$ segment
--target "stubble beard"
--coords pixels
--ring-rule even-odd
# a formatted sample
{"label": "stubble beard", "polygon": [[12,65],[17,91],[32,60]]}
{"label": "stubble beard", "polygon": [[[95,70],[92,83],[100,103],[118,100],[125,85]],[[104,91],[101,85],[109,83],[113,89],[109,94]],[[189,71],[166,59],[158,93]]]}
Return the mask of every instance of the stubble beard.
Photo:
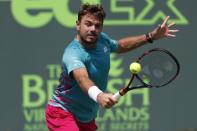
{"label": "stubble beard", "polygon": [[81,35],[78,31],[78,35],[82,43],[82,44],[89,45],[95,45],[98,39],[97,37],[94,41],[89,41],[85,39],[89,36],[86,35],[86,36]]}

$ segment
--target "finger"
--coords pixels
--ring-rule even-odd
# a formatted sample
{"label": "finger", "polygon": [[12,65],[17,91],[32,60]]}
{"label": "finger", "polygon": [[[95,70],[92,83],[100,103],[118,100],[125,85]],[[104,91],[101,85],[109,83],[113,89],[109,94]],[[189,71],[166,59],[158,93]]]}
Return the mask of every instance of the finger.
{"label": "finger", "polygon": [[112,107],[108,105],[104,105],[103,108],[104,108],[108,109]]}
{"label": "finger", "polygon": [[162,27],[164,27],[169,19],[170,17],[171,16],[167,16],[164,20],[161,26]]}
{"label": "finger", "polygon": [[180,31],[178,30],[170,30],[167,32],[171,33],[175,33]]}
{"label": "finger", "polygon": [[176,37],[176,35],[172,34],[168,34],[165,36],[170,37]]}
{"label": "finger", "polygon": [[111,108],[114,104],[111,102],[107,102],[105,106],[107,108]]}
{"label": "finger", "polygon": [[115,98],[111,97],[109,98],[112,103],[115,104],[118,102]]}
{"label": "finger", "polygon": [[113,105],[108,101],[110,100],[106,100],[102,105],[103,108],[109,108]]}
{"label": "finger", "polygon": [[110,105],[106,105],[105,108],[107,108],[107,109],[112,107]]}
{"label": "finger", "polygon": [[111,97],[107,97],[105,101],[106,104],[109,105],[113,105],[114,101],[111,99],[109,98]]}
{"label": "finger", "polygon": [[159,24],[156,29],[157,30],[159,30],[161,27],[161,25]]}
{"label": "finger", "polygon": [[176,25],[175,22],[173,22],[169,24],[168,27],[170,27]]}

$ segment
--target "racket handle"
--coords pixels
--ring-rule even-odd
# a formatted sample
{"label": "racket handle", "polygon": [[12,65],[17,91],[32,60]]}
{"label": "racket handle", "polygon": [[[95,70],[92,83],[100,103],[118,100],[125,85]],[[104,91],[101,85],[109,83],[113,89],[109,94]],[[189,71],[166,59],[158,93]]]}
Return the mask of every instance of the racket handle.
{"label": "racket handle", "polygon": [[112,96],[112,97],[116,99],[117,101],[121,96],[120,94],[119,91]]}

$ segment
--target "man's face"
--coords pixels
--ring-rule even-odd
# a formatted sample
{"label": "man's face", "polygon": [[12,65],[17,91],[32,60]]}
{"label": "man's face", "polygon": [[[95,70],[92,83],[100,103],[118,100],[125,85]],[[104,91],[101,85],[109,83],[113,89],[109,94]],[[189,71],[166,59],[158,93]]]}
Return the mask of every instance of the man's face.
{"label": "man's face", "polygon": [[95,44],[97,41],[101,31],[102,31],[103,23],[104,22],[100,20],[94,16],[90,14],[86,14],[88,15],[83,16],[80,21],[77,21],[76,26],[78,33],[78,38],[82,43],[87,44]]}

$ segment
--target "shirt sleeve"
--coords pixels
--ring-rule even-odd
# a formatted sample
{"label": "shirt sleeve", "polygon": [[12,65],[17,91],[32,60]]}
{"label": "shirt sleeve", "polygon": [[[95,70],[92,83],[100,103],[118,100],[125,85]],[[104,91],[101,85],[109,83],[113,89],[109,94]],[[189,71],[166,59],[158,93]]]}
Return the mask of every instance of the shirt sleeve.
{"label": "shirt sleeve", "polygon": [[111,38],[106,34],[102,32],[101,34],[104,39],[107,40],[108,43],[111,50],[111,52],[115,52],[118,48],[118,41]]}
{"label": "shirt sleeve", "polygon": [[77,50],[71,50],[64,52],[63,58],[63,62],[67,69],[67,73],[70,75],[71,72],[76,69],[81,68],[85,68],[84,60],[85,62],[83,55]]}

